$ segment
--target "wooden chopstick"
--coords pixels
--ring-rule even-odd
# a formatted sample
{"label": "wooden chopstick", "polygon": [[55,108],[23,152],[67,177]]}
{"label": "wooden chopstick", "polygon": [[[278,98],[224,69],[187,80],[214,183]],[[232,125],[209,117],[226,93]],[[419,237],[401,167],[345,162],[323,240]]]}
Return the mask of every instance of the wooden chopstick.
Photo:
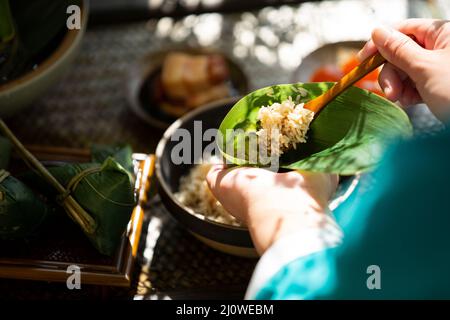
{"label": "wooden chopstick", "polygon": [[317,115],[325,106],[333,100],[344,91],[366,76],[368,74],[376,69],[385,63],[386,59],[379,53],[371,56],[365,60],[358,66],[342,77],[337,83],[324,93],[310,101],[305,104],[304,108],[308,109],[312,111]]}

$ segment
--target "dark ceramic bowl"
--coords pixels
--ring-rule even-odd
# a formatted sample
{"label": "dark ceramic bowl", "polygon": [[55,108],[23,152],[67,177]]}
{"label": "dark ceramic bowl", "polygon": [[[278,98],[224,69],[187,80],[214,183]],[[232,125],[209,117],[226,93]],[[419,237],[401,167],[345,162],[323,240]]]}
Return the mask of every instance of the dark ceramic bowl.
{"label": "dark ceramic bowl", "polygon": [[[222,119],[237,100],[236,98],[229,98],[205,106],[197,109],[189,113],[175,122],[167,129],[158,145],[156,152],[157,159],[156,166],[156,173],[160,186],[159,191],[164,204],[177,221],[183,225],[198,238],[207,244],[222,251],[242,256],[256,256],[249,233],[246,228],[233,226],[208,220],[198,215],[195,215],[193,211],[179,202],[174,195],[178,190],[180,178],[188,173],[196,165],[192,164],[185,164],[175,165],[171,159],[171,155],[172,149],[180,142],[170,140],[177,129],[183,128],[192,133],[194,132],[194,121],[202,121],[202,131],[212,128],[218,128]],[[192,162],[198,159],[193,159],[194,151],[194,143],[191,147]],[[202,142],[202,151],[210,142]]]}
{"label": "dark ceramic bowl", "polygon": [[[188,173],[195,164],[174,164],[171,158],[172,149],[179,144],[179,138],[171,140],[178,129],[185,129],[191,133],[191,140],[194,136],[194,121],[202,121],[202,133],[211,128],[218,128],[225,115],[238,100],[238,98],[229,98],[199,108],[187,114],[175,122],[167,129],[159,143],[156,152],[157,159],[156,166],[156,175],[160,185],[159,190],[163,203],[176,220],[207,245],[224,252],[245,257],[257,257],[247,228],[233,226],[208,220],[199,214],[195,214],[192,210],[179,202],[174,195],[178,190],[180,178]],[[335,209],[354,189],[359,180],[359,175],[343,179],[335,198],[330,203],[330,209]],[[190,147],[192,161],[194,156],[194,142]],[[212,142],[202,142],[202,150]],[[197,137],[195,141],[201,141]]]}

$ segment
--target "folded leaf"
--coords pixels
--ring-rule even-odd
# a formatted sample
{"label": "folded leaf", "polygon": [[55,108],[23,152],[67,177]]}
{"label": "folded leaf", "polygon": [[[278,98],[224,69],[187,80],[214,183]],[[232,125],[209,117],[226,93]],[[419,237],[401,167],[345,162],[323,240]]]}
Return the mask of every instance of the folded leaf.
{"label": "folded leaf", "polygon": [[131,146],[127,145],[118,145],[114,146],[110,145],[100,145],[94,144],[91,148],[91,158],[92,162],[97,163],[103,163],[107,158],[111,157],[125,169],[133,175],[134,167],[132,157],[133,152]]}
{"label": "folded leaf", "polygon": [[14,37],[15,33],[14,23],[13,20],[9,4],[9,0],[0,0],[0,50],[2,49],[4,45],[8,42]]}
{"label": "folded leaf", "polygon": [[0,170],[0,239],[5,240],[14,240],[36,235],[39,229],[50,215],[51,211],[48,206],[25,185],[15,178],[11,176],[4,170]]}
{"label": "folded leaf", "polygon": [[[349,175],[369,170],[374,167],[380,158],[387,143],[394,138],[411,136],[413,127],[404,111],[390,101],[363,89],[352,87],[339,96],[327,106],[323,110],[311,124],[306,143],[298,145],[296,149],[288,151],[280,157],[280,167],[287,169],[334,173],[344,175]],[[220,127],[223,140],[219,141],[219,147],[226,158],[233,163],[239,165],[251,165],[247,153],[242,156],[236,156],[237,141],[244,141],[249,132],[255,132],[258,127],[257,113],[261,107],[271,105],[276,102],[281,102],[291,97],[294,101],[305,102],[320,95],[331,87],[334,83],[297,83],[299,84],[277,85],[257,90],[249,94],[236,103],[223,120]],[[234,137],[227,133],[227,129],[243,129],[242,137]],[[226,153],[227,142],[235,145],[234,154]],[[308,96],[301,96],[302,88],[308,90]]]}
{"label": "folded leaf", "polygon": [[[99,252],[106,255],[112,255],[116,252],[117,247],[130,219],[135,203],[134,187],[129,173],[119,164],[113,158],[107,158],[102,165],[96,163],[78,164],[70,164],[48,168],[51,174],[64,186],[69,189],[71,194],[75,199],[91,216],[94,219],[98,226],[94,234],[88,236],[90,240]],[[21,177],[24,182],[43,193],[50,198],[58,198],[61,200],[52,187],[48,185],[46,181],[31,171]]]}

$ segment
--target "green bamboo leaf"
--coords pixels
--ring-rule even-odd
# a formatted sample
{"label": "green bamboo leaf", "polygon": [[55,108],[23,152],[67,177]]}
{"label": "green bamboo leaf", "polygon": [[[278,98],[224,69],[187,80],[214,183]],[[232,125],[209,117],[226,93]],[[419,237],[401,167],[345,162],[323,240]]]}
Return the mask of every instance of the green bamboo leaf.
{"label": "green bamboo leaf", "polygon": [[23,68],[18,62],[23,55],[19,49],[20,45],[16,33],[16,29],[10,7],[9,0],[0,0],[0,83],[7,81],[10,76],[17,70]]}
{"label": "green bamboo leaf", "polygon": [[[60,166],[50,167],[47,169],[62,185],[71,190],[71,194],[74,198],[89,214],[97,224],[97,228],[94,234],[88,236],[91,242],[98,251],[107,255],[113,255],[130,219],[135,204],[134,187],[129,172],[124,169],[118,162],[111,158],[107,158],[102,164],[95,163],[73,164],[68,164]],[[38,190],[50,199],[55,198],[58,194],[42,177],[32,172],[27,172],[19,178],[29,186]]]}
{"label": "green bamboo leaf", "polygon": [[[114,254],[129,221],[135,204],[135,200],[133,186],[130,180],[129,173],[125,170],[116,162],[109,157],[97,171],[87,175],[78,182],[73,188],[72,194],[78,203],[87,210],[97,223],[98,227],[94,235],[89,237],[94,246],[102,253],[108,255]],[[64,183],[71,176],[71,180],[74,178],[73,173],[80,174],[87,168],[85,165],[75,165],[70,167],[65,166],[66,171],[61,176],[55,175],[57,179]]]}
{"label": "green bamboo leaf", "polygon": [[103,163],[107,158],[111,157],[125,169],[132,174],[134,173],[134,167],[132,157],[133,152],[130,145],[104,145],[94,144],[91,148],[91,157],[92,162],[97,163]]}
{"label": "green bamboo leaf", "polygon": [[36,194],[26,185],[14,177],[6,170],[9,164],[12,146],[9,140],[0,135],[0,240],[19,240],[37,235],[52,214],[52,209]]}
{"label": "green bamboo leaf", "polygon": [[50,208],[23,183],[10,175],[4,170],[0,170],[0,239],[5,240],[16,240],[36,235],[52,213]]}
{"label": "green bamboo leaf", "polygon": [[8,42],[14,37],[15,33],[15,31],[13,19],[11,13],[9,4],[9,0],[0,0],[0,52],[2,48],[2,45],[7,43]]}
{"label": "green bamboo leaf", "polygon": [[[412,126],[405,112],[390,101],[368,91],[352,87],[338,97],[321,112],[311,124],[306,143],[298,145],[296,150],[292,150],[282,155],[279,160],[281,168],[296,170],[306,170],[316,172],[325,172],[349,175],[370,170],[376,165],[386,145],[391,139],[410,136],[412,132]],[[292,96],[293,101],[305,102],[320,95],[331,87],[333,83],[300,83],[296,84],[277,85],[260,89],[249,94],[236,103],[223,120],[219,129],[223,139],[218,143],[222,153],[228,160],[237,165],[249,165],[248,152],[240,157],[236,156],[236,150],[243,141],[247,142],[249,133],[257,131],[258,125],[257,115],[260,108],[277,102],[281,102]],[[242,129],[244,133],[233,136],[227,133],[227,129]],[[226,150],[227,143],[234,145],[233,154]],[[307,90],[308,96],[301,96],[302,88]]]}

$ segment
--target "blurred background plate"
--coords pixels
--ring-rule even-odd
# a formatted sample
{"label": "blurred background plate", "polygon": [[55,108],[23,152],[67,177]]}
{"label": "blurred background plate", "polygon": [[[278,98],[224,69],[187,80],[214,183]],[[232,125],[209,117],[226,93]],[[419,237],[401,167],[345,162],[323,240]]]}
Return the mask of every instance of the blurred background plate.
{"label": "blurred background plate", "polygon": [[365,41],[344,41],[340,42],[327,44],[314,51],[303,59],[303,61],[293,74],[291,82],[311,82],[311,78],[315,71],[327,65],[338,66],[348,59],[348,57],[357,52],[365,45]]}
{"label": "blurred background plate", "polygon": [[147,55],[132,66],[128,75],[127,88],[128,103],[134,113],[140,118],[152,126],[162,129],[166,129],[170,124],[174,122],[177,118],[168,114],[162,110],[154,94],[157,81],[161,73],[163,63],[168,54],[174,52],[179,52],[196,55],[218,54],[224,58],[228,66],[230,73],[229,80],[226,82],[229,87],[231,96],[239,96],[247,93],[249,87],[248,80],[246,75],[239,65],[225,54],[217,50],[206,48],[197,48],[181,47],[152,53]]}

